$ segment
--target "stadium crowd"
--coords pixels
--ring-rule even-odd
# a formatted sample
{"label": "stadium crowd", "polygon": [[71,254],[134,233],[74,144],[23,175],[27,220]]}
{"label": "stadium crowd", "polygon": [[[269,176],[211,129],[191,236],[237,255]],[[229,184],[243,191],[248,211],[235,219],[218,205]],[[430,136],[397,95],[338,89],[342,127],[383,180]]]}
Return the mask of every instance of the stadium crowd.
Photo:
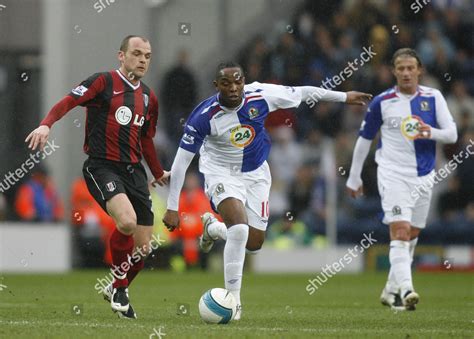
{"label": "stadium crowd", "polygon": [[[303,85],[318,86],[341,91],[358,90],[376,95],[395,85],[391,72],[390,59],[394,51],[402,47],[412,47],[417,50],[424,64],[423,84],[440,89],[447,99],[449,108],[457,124],[459,137],[457,143],[438,149],[438,168],[474,141],[474,7],[469,1],[437,1],[417,11],[399,1],[335,0],[324,2],[306,1],[295,15],[293,21],[288,23],[276,22],[273,34],[255,35],[235,58],[245,68],[247,84],[256,81],[294,86]],[[270,200],[271,216],[268,241],[282,247],[315,244],[326,235],[327,213],[327,171],[324,167],[325,149],[331,142],[336,150],[334,174],[337,178],[338,195],[338,242],[357,242],[361,233],[376,228],[382,231],[382,238],[388,239],[387,230],[379,224],[381,208],[376,183],[376,164],[370,155],[364,169],[365,197],[357,202],[345,195],[345,184],[351,163],[352,151],[366,108],[321,102],[314,105],[302,103],[297,110],[281,110],[271,115],[265,124],[271,135],[273,144],[269,162],[272,169],[273,182]],[[438,184],[435,190],[428,226],[420,243],[474,243],[474,157],[468,156],[450,176]],[[187,52],[181,51],[176,65],[167,72],[162,83],[160,125],[156,142],[164,168],[170,168],[185,117],[198,102],[196,78],[187,63]],[[193,265],[197,262],[197,238],[200,234],[197,214],[207,210],[202,190],[196,184],[195,172],[188,178],[191,195],[199,197],[199,204],[193,206],[186,195],[182,200],[187,209],[197,209],[185,221],[191,225],[189,230],[183,230],[176,237],[181,238],[187,263]],[[33,215],[33,206],[50,206],[47,202],[53,193],[38,189],[33,190],[30,182],[25,182],[17,192],[16,210],[18,219],[42,221],[40,215]],[[161,213],[164,207],[164,197],[153,195],[154,204]],[[57,212],[44,220],[59,220],[65,216],[58,202]],[[0,193],[0,218],[8,216],[4,199]],[[98,237],[104,237],[110,227],[105,221],[102,232],[96,232]],[[23,194],[27,189],[30,197],[43,194],[27,201]],[[78,192],[72,192],[72,201],[77,201]],[[84,239],[95,232],[82,232]],[[73,225],[82,226],[80,222],[72,220]],[[97,221],[107,216],[97,215]],[[161,227],[161,216],[157,227]]]}

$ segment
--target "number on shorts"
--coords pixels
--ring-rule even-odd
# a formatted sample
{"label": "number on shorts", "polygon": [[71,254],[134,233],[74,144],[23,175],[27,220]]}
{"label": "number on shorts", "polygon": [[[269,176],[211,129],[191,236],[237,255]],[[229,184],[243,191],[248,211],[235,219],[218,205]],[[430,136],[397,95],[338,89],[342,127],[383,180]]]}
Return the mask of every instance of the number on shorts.
{"label": "number on shorts", "polygon": [[261,203],[261,217],[266,218],[270,217],[269,216],[269,203],[267,200],[265,203],[265,201]]}

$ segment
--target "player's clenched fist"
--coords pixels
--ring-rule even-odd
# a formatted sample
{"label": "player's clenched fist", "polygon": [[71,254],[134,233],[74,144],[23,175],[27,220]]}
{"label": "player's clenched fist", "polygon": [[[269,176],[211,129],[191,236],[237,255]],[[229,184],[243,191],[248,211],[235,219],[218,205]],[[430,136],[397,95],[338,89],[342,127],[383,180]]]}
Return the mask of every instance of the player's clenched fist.
{"label": "player's clenched fist", "polygon": [[177,211],[170,210],[168,209],[165,214],[162,220],[165,226],[166,226],[169,231],[173,231],[178,227],[180,222],[179,217],[179,215]]}
{"label": "player's clenched fist", "polygon": [[418,127],[418,131],[419,133],[417,137],[417,138],[426,139],[430,139],[431,135],[431,126],[427,124],[426,124],[422,121],[420,121],[420,123]]}
{"label": "player's clenched fist", "polygon": [[43,150],[44,146],[45,146],[48,139],[50,129],[49,127],[45,125],[41,125],[30,133],[25,140],[26,143],[30,142],[29,143],[28,147],[33,150],[35,150],[38,146],[39,145],[40,150]]}

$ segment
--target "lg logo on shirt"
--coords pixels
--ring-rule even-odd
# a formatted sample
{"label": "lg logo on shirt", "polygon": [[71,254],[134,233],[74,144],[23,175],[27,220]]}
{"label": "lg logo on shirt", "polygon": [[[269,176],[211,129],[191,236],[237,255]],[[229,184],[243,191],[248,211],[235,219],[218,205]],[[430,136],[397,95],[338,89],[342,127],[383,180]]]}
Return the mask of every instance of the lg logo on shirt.
{"label": "lg logo on shirt", "polygon": [[[129,124],[132,119],[133,115],[132,111],[126,106],[122,106],[117,109],[115,113],[115,117],[118,123],[125,126]],[[139,126],[143,126],[146,117],[135,114],[133,125]]]}

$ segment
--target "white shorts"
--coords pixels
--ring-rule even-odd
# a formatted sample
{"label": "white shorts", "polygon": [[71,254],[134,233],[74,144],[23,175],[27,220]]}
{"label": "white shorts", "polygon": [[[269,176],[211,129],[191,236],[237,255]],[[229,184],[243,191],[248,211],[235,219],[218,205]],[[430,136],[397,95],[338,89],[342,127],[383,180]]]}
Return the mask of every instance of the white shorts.
{"label": "white shorts", "polygon": [[411,226],[422,229],[425,228],[432,194],[432,178],[434,171],[427,175],[420,177],[408,177],[383,169],[379,166],[377,171],[378,181],[378,189],[381,197],[384,214],[383,223],[388,224],[398,221],[405,221],[410,222]]}
{"label": "white shorts", "polygon": [[253,171],[249,172],[234,172],[225,167],[214,165],[207,163],[204,168],[200,168],[204,175],[205,179],[205,191],[211,202],[215,210],[223,200],[230,197],[240,200],[244,205],[246,209],[249,225],[260,230],[265,231],[267,227],[269,214],[269,207],[268,203],[271,184],[271,176],[268,163],[265,161],[260,167]]}

